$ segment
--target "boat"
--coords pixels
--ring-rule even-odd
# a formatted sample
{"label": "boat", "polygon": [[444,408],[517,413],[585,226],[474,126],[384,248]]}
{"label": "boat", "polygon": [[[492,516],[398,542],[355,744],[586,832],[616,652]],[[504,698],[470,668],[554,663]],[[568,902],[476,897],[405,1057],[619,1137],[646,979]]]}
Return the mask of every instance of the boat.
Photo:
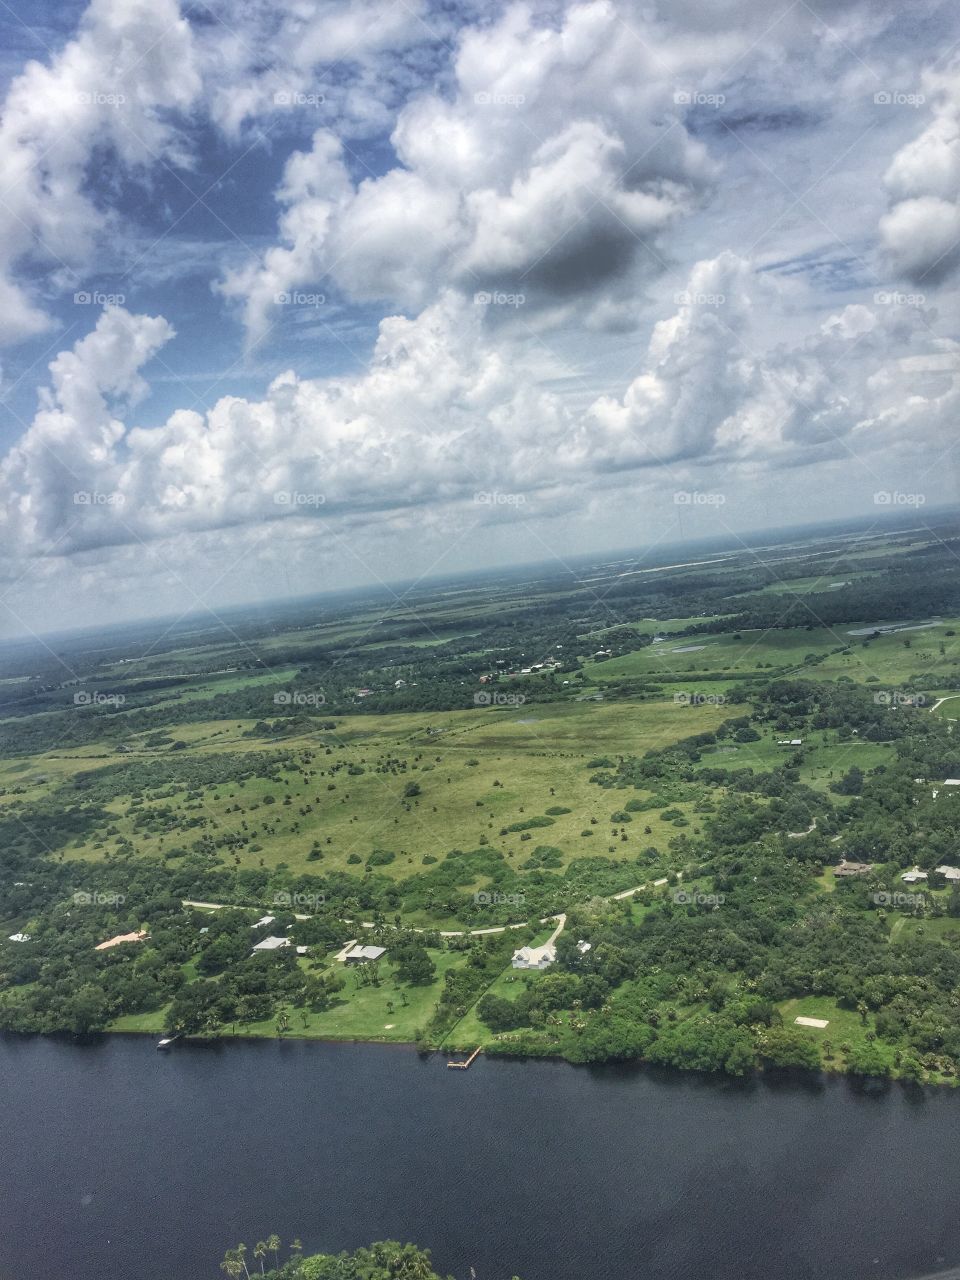
{"label": "boat", "polygon": [[159,1050],[167,1050],[174,1042],[180,1038],[180,1033],[176,1034],[168,1037],[161,1038],[155,1047]]}

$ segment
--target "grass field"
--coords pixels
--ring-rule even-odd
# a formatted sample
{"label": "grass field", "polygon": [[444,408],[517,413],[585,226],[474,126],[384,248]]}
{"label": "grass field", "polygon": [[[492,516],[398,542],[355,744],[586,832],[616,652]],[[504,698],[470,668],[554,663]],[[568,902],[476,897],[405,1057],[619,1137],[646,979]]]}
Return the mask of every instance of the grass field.
{"label": "grass field", "polygon": [[[627,828],[627,841],[612,838],[611,816],[621,799],[589,782],[593,758],[642,753],[718,722],[718,707],[680,707],[671,703],[570,703],[443,713],[337,718],[337,729],[275,743],[242,736],[249,723],[195,721],[177,727],[176,736],[188,746],[178,759],[224,751],[312,751],[313,761],[282,771],[279,783],[262,777],[154,798],[149,791],[141,811],[168,809],[168,835],[136,829],[132,795],[109,802],[114,834],[99,833],[71,849],[71,857],[99,859],[124,839],[131,840],[139,853],[158,854],[185,841],[177,829],[195,814],[207,820],[205,832],[241,832],[245,821],[251,842],[235,855],[243,866],[286,864],[292,872],[355,868],[379,848],[396,853],[395,861],[381,870],[389,876],[405,876],[422,867],[424,856],[441,857],[453,847],[472,848],[486,841],[519,865],[539,843],[561,848],[564,862],[589,853],[634,858],[644,846],[663,847],[676,830],[652,813],[644,816],[644,827]],[[0,766],[0,786],[21,789],[15,798],[40,799],[75,773],[108,761],[87,748]],[[507,826],[549,816],[549,823],[530,832],[500,833]],[[167,752],[141,749],[121,760],[166,760]],[[307,856],[316,841],[322,857],[309,862]],[[404,796],[408,783],[417,783],[420,795]],[[546,815],[550,808],[570,811]]]}

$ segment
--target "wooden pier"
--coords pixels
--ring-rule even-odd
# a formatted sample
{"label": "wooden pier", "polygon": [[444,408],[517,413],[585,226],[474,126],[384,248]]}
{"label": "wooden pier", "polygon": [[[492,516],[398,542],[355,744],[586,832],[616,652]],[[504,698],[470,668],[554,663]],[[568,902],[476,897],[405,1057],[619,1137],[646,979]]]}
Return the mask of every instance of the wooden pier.
{"label": "wooden pier", "polygon": [[469,1068],[482,1050],[482,1046],[478,1046],[465,1061],[448,1061],[447,1066],[448,1068],[465,1070]]}

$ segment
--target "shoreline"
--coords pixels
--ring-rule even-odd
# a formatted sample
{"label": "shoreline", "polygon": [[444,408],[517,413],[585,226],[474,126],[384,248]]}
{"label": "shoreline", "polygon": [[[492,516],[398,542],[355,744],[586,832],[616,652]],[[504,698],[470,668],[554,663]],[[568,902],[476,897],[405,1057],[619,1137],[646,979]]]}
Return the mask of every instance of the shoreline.
{"label": "shoreline", "polygon": [[[829,1080],[845,1080],[860,1082],[863,1087],[895,1085],[917,1089],[953,1090],[960,1087],[960,1080],[945,1079],[917,1081],[899,1075],[869,1076],[824,1066],[815,1071],[800,1067],[778,1068],[757,1067],[742,1075],[663,1066],[642,1058],[612,1058],[586,1063],[571,1062],[561,1054],[528,1054],[513,1052],[488,1052],[490,1045],[480,1045],[481,1056],[513,1062],[542,1062],[561,1063],[575,1070],[616,1067],[644,1070],[677,1079],[692,1077],[719,1082],[741,1082],[791,1078],[812,1084]],[[420,1056],[470,1054],[471,1048],[420,1047],[416,1041],[347,1037],[292,1035],[282,1037],[258,1033],[236,1035],[198,1036],[181,1036],[182,1044],[194,1047],[215,1047],[238,1042],[297,1043],[319,1045],[360,1045],[413,1050]],[[112,1037],[152,1039],[159,1033],[133,1030],[102,1030],[80,1037],[66,1031],[54,1032],[21,1032],[0,1029],[0,1038],[68,1040],[78,1047]],[[172,1046],[164,1054],[178,1051]]]}

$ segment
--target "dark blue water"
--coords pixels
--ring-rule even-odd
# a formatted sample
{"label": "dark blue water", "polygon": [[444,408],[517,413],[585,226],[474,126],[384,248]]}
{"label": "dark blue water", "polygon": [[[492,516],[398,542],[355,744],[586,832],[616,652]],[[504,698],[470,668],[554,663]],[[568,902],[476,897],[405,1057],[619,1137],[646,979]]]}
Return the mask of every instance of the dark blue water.
{"label": "dark blue water", "polygon": [[268,1042],[156,1052],[152,1040],[117,1037],[86,1047],[39,1039],[0,1038],[0,1278],[42,1280],[65,1275],[106,1280],[215,1280],[224,1248],[278,1231],[285,1240],[299,1234],[308,1250],[337,1250],[392,1236],[431,1247],[438,1270],[481,1280],[707,1280],[891,1280],[941,1269],[960,1260],[960,1092],[862,1093],[841,1081],[813,1087],[784,1082],[742,1085],[622,1069],[584,1070],[562,1064],[479,1061],[467,1072],[454,1072],[405,1048]]}

